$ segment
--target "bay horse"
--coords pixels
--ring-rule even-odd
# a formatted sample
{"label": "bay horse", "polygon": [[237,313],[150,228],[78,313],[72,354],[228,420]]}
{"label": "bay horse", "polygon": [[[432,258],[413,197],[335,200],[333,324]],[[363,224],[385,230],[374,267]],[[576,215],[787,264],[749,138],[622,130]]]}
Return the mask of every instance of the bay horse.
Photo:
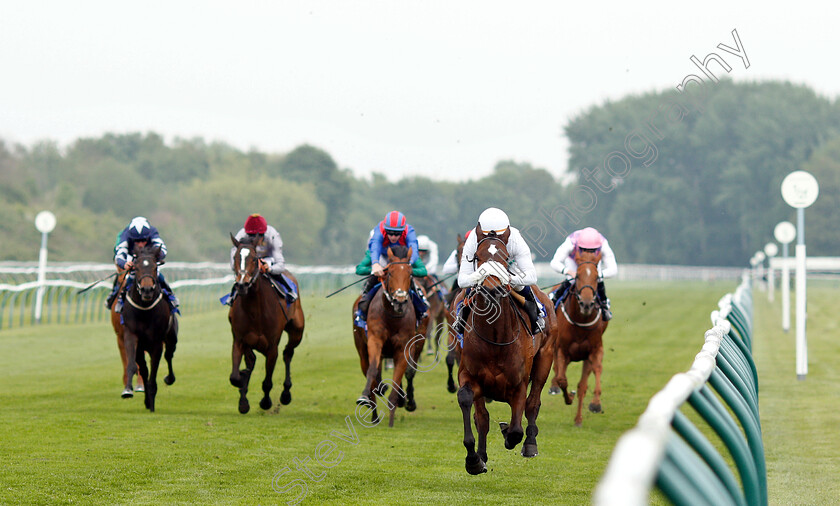
{"label": "bay horse", "polygon": [[443,296],[444,288],[437,276],[431,274],[422,278],[419,283],[423,290],[426,298],[429,302],[427,331],[424,334],[426,338],[427,350],[427,355],[436,355],[439,351],[439,338],[441,333],[441,329],[446,317],[445,311],[446,309],[445,301]]}
{"label": "bay horse", "polygon": [[[463,443],[467,451],[465,465],[467,472],[474,475],[486,472],[486,439],[489,428],[489,414],[485,405],[486,399],[508,403],[511,409],[510,423],[500,423],[506,449],[513,449],[522,441],[524,431],[526,437],[520,453],[526,458],[538,455],[536,437],[538,433],[537,420],[541,402],[541,393],[550,372],[554,349],[556,323],[548,311],[545,331],[532,336],[529,319],[519,300],[522,296],[514,291],[509,283],[507,241],[510,234],[510,228],[500,235],[492,233],[485,234],[477,227],[477,249],[474,259],[466,259],[475,263],[477,272],[482,272],[485,276],[473,287],[463,304],[470,307],[470,315],[465,325],[458,377],[460,387],[457,393],[458,402],[463,415],[464,437]],[[470,416],[473,405],[475,409],[474,421],[478,435],[478,448],[476,452]],[[535,286],[530,287],[544,305],[550,304],[549,298]],[[528,421],[527,432],[522,427],[523,412]]]}
{"label": "bay horse", "polygon": [[[365,386],[356,403],[370,407],[373,422],[378,423],[375,395],[384,396],[389,382],[392,390],[387,400],[389,411],[389,427],[393,427],[396,407],[404,407],[409,413],[416,409],[413,381],[417,371],[408,363],[417,364],[424,347],[425,333],[428,317],[419,322],[411,300],[410,290],[412,285],[411,249],[399,244],[388,249],[388,264],[381,279],[381,287],[370,301],[365,328],[353,325],[354,342],[359,356],[362,373],[366,378]],[[381,364],[383,358],[391,358],[395,361],[392,381],[382,381]],[[354,302],[352,316],[356,313],[361,296]],[[407,381],[406,391],[401,390],[403,375]]]}
{"label": "bay horse", "polygon": [[[122,364],[122,377],[124,388],[121,397],[125,399],[133,397],[135,389],[133,387],[132,383],[127,376],[127,360],[124,339],[124,329],[121,314],[116,311],[115,308],[118,298],[116,296],[109,309],[112,327],[115,333]],[[122,289],[129,271],[118,268],[117,279],[117,284],[119,285],[118,294]],[[145,390],[142,377],[137,373],[137,392],[144,392]]]}
{"label": "bay horse", "polygon": [[595,385],[592,401],[589,405],[589,411],[601,414],[601,385],[602,363],[604,352],[602,337],[609,323],[602,318],[600,306],[597,299],[598,265],[601,259],[601,251],[590,252],[578,250],[574,255],[577,266],[574,283],[568,297],[557,306],[556,313],[558,324],[558,340],[554,365],[555,373],[550,391],[554,393],[562,392],[566,404],[571,405],[576,392],[569,392],[566,371],[570,362],[582,361],[582,375],[577,387],[578,404],[574,422],[579,428],[582,424],[582,406],[588,387],[588,378],[591,372],[595,374]]}
{"label": "bay horse", "polygon": [[[285,375],[282,392],[279,400],[282,405],[287,405],[292,401],[290,366],[296,348],[302,341],[305,321],[300,298],[289,304],[278,294],[268,275],[261,272],[255,241],[247,237],[239,241],[231,233],[231,239],[235,249],[233,260],[235,294],[228,315],[233,338],[232,351],[232,371],[229,378],[231,385],[239,389],[240,395],[238,409],[241,414],[249,413],[250,407],[247,397],[249,380],[256,363],[255,350],[265,356],[265,377],[262,383],[263,396],[258,405],[265,411],[272,407],[270,392],[273,386],[272,378],[278,355],[279,344],[284,330],[289,338],[283,352]],[[297,285],[297,280],[291,273],[283,273]],[[244,356],[245,369],[239,369]]]}
{"label": "bay horse", "polygon": [[[177,346],[178,321],[170,306],[158,280],[158,271],[160,247],[147,245],[142,247],[134,246],[134,281],[131,287],[126,291],[124,304],[121,313],[124,331],[124,341],[126,357],[125,392],[130,390],[131,379],[138,369],[145,388],[145,408],[154,413],[157,388],[156,378],[162,354],[168,364],[168,375],[164,377],[164,382],[169,386],[176,380],[172,366],[172,359]],[[147,365],[145,357],[148,352],[150,360],[150,370]]]}

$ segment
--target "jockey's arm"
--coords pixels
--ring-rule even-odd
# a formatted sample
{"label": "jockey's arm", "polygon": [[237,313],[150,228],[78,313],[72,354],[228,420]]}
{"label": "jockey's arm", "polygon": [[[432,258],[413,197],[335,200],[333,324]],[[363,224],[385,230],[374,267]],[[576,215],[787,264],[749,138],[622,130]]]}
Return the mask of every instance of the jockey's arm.
{"label": "jockey's arm", "polygon": [[371,270],[372,264],[371,260],[370,251],[366,251],[364,259],[357,265],[355,271],[357,275],[367,275],[371,274]]}
{"label": "jockey's arm", "polygon": [[449,256],[445,262],[442,268],[442,274],[445,275],[453,274],[458,272],[458,266],[457,249],[454,249]]}
{"label": "jockey's arm", "polygon": [[458,285],[463,288],[473,286],[475,282],[472,275],[476,271],[472,262],[465,259],[469,258],[473,258],[477,248],[477,242],[475,238],[475,234],[470,234],[467,238],[464,245],[458,273]]}
{"label": "jockey's arm", "polygon": [[566,260],[573,250],[574,246],[569,238],[566,239],[557,249],[550,263],[550,267],[557,272],[561,273],[565,273],[567,269]]}
{"label": "jockey's arm", "polygon": [[424,277],[428,274],[427,269],[422,260],[418,257],[411,265],[412,269],[412,276],[421,278]]}
{"label": "jockey's arm", "polygon": [[271,274],[280,275],[285,269],[285,261],[282,250],[283,243],[279,233],[272,227],[268,225],[264,240],[265,240],[267,251],[267,256],[262,259],[268,266],[268,270]]}
{"label": "jockey's arm", "polygon": [[614,253],[606,240],[602,243],[600,269],[601,267],[601,277],[606,279],[617,275],[618,269]]}
{"label": "jockey's arm", "polygon": [[537,284],[537,277],[536,270],[531,255],[530,249],[524,239],[517,230],[511,227],[511,235],[508,241],[507,249],[513,261],[510,263],[509,268],[511,275],[510,283],[515,286],[523,286]]}

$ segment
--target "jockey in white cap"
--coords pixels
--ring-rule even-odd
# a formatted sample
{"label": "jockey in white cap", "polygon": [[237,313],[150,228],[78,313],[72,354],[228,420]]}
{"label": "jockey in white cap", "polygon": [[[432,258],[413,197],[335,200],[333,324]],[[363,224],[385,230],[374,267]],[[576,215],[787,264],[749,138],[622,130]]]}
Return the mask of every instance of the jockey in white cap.
{"label": "jockey in white cap", "polygon": [[596,252],[600,250],[601,254],[601,259],[598,265],[599,276],[597,290],[598,300],[602,310],[603,320],[608,321],[613,317],[610,308],[610,302],[606,295],[603,279],[617,276],[618,269],[614,253],[606,239],[602,234],[592,227],[588,227],[571,233],[558,248],[550,264],[553,269],[567,277],[555,291],[548,295],[554,301],[561,299],[568,289],[576,273],[577,265],[574,259],[575,253],[579,250]]}

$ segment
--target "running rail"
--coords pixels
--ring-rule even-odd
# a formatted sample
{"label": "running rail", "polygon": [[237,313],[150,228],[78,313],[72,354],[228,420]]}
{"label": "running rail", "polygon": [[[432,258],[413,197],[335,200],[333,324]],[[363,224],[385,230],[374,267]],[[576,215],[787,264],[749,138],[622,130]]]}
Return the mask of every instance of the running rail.
{"label": "running rail", "polygon": [[[766,466],[758,409],[758,379],[752,356],[752,299],[749,276],[745,275],[735,293],[725,295],[718,304],[720,309],[711,313],[713,327],[705,332],[705,342],[688,372],[677,374],[652,398],[636,426],[618,440],[604,474],[594,492],[593,503],[598,506],[649,505],[651,489],[655,486],[674,504],[748,505],[767,506]],[[711,431],[718,435],[727,449],[740,477],[740,483],[735,477],[730,466],[704,435]],[[693,410],[706,424],[702,433],[680,409]]]}

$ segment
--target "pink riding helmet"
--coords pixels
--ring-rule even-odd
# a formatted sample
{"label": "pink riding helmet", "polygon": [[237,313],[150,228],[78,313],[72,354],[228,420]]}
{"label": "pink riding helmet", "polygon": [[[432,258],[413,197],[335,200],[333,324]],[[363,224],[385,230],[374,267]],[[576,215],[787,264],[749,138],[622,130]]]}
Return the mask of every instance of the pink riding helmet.
{"label": "pink riding helmet", "polygon": [[591,249],[597,249],[601,247],[603,242],[603,236],[595,229],[591,227],[587,227],[578,232],[577,237],[576,246],[580,248]]}

